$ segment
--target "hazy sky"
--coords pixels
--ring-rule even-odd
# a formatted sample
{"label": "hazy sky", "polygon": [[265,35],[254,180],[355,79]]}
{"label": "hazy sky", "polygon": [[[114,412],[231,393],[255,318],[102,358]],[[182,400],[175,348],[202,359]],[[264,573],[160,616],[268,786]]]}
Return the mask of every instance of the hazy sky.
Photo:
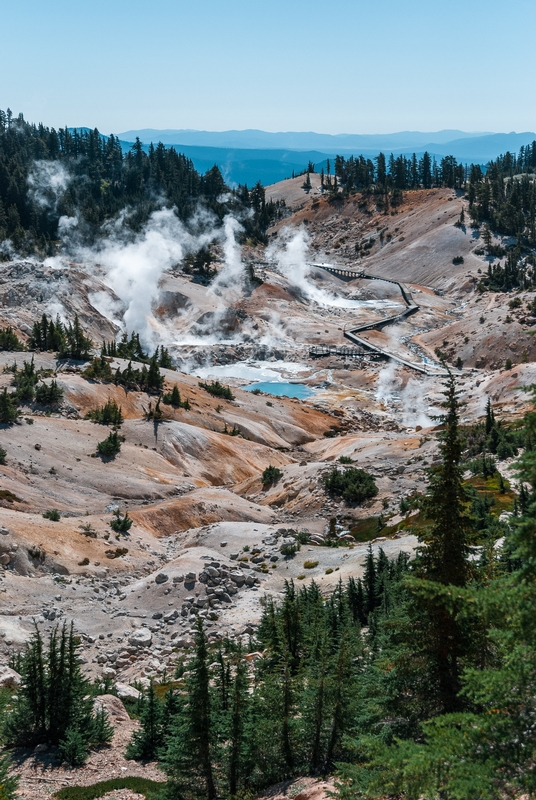
{"label": "hazy sky", "polygon": [[0,83],[0,108],[24,113],[27,119],[55,126],[96,126],[105,133],[145,127],[219,130],[257,128],[273,131],[304,130],[332,133],[367,133],[454,128],[472,131],[536,131],[536,105],[533,98],[536,69],[532,40],[536,24],[535,0],[366,0],[143,0],[0,0],[2,59]]}

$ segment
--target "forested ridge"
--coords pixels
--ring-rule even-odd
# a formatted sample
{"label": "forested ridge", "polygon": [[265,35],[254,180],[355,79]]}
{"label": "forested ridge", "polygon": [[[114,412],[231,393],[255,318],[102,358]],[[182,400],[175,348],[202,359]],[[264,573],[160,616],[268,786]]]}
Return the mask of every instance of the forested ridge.
{"label": "forested ridge", "polygon": [[[353,156],[347,159],[338,155],[334,161],[334,176],[322,175],[322,183],[333,199],[361,191],[365,202],[370,198],[374,200],[377,208],[386,213],[401,204],[404,192],[442,187],[451,188],[463,193],[469,204],[455,225],[465,230],[467,223],[480,232],[485,246],[478,254],[487,256],[489,263],[487,272],[480,281],[480,288],[495,291],[510,291],[517,288],[530,289],[536,284],[536,167],[536,142],[521,148],[518,155],[507,153],[483,166],[458,163],[454,157],[446,156],[438,162],[426,152],[419,158],[414,154],[410,157],[379,154],[374,160]],[[493,239],[493,234],[509,238],[502,244]]]}
{"label": "forested ridge", "polygon": [[11,113],[0,110],[0,241],[10,239],[17,252],[53,255],[58,244],[58,224],[61,216],[78,218],[82,235],[90,244],[98,236],[104,223],[117,218],[120,213],[126,211],[125,222],[134,230],[140,229],[154,211],[164,206],[175,208],[180,219],[187,220],[202,207],[221,220],[226,213],[233,212],[242,219],[245,235],[264,242],[266,226],[279,214],[279,204],[265,201],[263,186],[259,184],[250,191],[245,185],[230,191],[216,165],[203,175],[196,171],[192,161],[172,148],[166,148],[163,144],[151,145],[146,153],[139,138],[125,155],[116,136],[105,137],[96,130],[56,129],[26,122],[22,114],[14,119]]}
{"label": "forested ridge", "polygon": [[[79,235],[89,244],[103,234],[103,225],[122,216],[125,225],[137,231],[148,221],[152,213],[163,206],[175,208],[180,220],[190,220],[202,207],[212,213],[216,222],[232,212],[242,221],[244,239],[265,244],[267,227],[287,212],[282,201],[267,201],[261,183],[229,189],[216,165],[201,176],[187,157],[161,143],[149,146],[147,153],[139,140],[124,154],[118,137],[101,135],[98,130],[55,129],[26,122],[21,114],[15,119],[10,111],[0,111],[0,241],[9,240],[17,253],[53,255],[61,245],[58,227],[60,218],[77,217]],[[427,152],[418,157],[380,153],[376,158],[336,156],[321,177],[322,187],[333,200],[361,192],[365,203],[371,197],[379,210],[397,209],[405,192],[442,186],[465,192],[470,223],[483,231],[488,256],[506,261],[493,264],[481,285],[498,291],[534,285],[536,260],[532,251],[536,244],[536,141],[514,154],[506,153],[484,166],[461,164],[452,155],[437,160]],[[490,236],[494,233],[513,238],[506,246],[494,244]],[[210,272],[210,258],[201,253],[203,271]],[[304,186],[314,165],[309,165]]]}

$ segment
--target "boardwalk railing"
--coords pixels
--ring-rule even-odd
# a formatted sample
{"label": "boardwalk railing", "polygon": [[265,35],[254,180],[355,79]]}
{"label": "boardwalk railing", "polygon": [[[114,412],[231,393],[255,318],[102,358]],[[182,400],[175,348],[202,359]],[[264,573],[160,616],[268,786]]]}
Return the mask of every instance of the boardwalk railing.
{"label": "boardwalk railing", "polygon": [[357,279],[376,280],[392,283],[399,288],[406,307],[402,312],[375,322],[352,327],[344,330],[343,334],[345,338],[362,348],[376,354],[377,356],[393,360],[419,372],[430,375],[444,374],[444,370],[413,362],[392,353],[362,338],[357,334],[369,330],[381,330],[388,325],[400,322],[419,311],[419,306],[414,302],[410,291],[404,284],[394,279],[385,278],[368,274],[361,270],[352,269],[322,264],[310,264],[310,266],[324,270],[344,280],[348,281]]}

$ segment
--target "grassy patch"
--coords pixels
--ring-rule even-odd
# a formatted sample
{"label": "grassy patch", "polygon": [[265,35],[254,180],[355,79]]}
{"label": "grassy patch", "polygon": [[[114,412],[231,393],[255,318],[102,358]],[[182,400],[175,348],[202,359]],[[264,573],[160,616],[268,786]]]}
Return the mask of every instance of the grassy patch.
{"label": "grassy patch", "polygon": [[378,517],[368,517],[357,521],[350,529],[351,534],[357,542],[367,542],[381,535],[387,535],[384,533],[385,528],[381,531],[379,531],[378,524]]}
{"label": "grassy patch", "polygon": [[303,565],[305,569],[313,569],[318,566],[318,560],[314,561],[310,560],[306,560]]}
{"label": "grassy patch", "polygon": [[161,797],[160,791],[165,784],[139,777],[124,777],[99,782],[90,786],[80,786],[64,787],[57,792],[52,796],[61,800],[97,800],[113,790],[120,789],[128,789],[140,793],[148,800],[157,800]]}
{"label": "grassy patch", "polygon": [[499,474],[495,473],[492,477],[485,478],[478,476],[469,479],[465,484],[474,488],[480,493],[488,495],[493,498],[495,502],[490,511],[493,515],[498,517],[503,511],[510,511],[513,509],[515,494],[511,489],[508,481],[504,479],[505,492],[501,494],[500,487],[500,481]]}

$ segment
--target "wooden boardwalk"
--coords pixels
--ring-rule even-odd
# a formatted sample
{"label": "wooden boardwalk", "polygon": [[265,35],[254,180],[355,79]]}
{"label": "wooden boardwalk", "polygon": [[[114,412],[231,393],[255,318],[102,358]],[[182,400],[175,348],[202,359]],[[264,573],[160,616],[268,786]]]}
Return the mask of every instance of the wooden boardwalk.
{"label": "wooden boardwalk", "polygon": [[443,375],[447,374],[444,369],[414,362],[392,353],[360,337],[359,333],[369,330],[381,330],[386,326],[400,322],[419,311],[419,307],[414,301],[410,291],[406,285],[397,280],[370,275],[361,270],[338,267],[333,265],[319,264],[309,264],[316,268],[322,269],[346,281],[356,280],[354,279],[377,280],[392,283],[399,288],[406,307],[403,311],[395,315],[374,322],[356,326],[344,330],[343,336],[363,350],[375,353],[377,357],[390,359],[426,375]]}

